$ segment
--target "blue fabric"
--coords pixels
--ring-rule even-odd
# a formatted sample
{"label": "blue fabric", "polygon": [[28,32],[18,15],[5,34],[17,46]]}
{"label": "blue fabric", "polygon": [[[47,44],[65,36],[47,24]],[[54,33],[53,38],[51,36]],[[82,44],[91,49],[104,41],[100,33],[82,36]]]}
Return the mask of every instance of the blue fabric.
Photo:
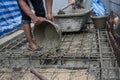
{"label": "blue fabric", "polygon": [[16,0],[0,0],[0,37],[5,35],[16,30],[17,29],[21,27],[21,14],[19,9],[18,4]]}
{"label": "blue fabric", "polygon": [[105,6],[102,2],[101,0],[92,0],[91,3],[91,7],[93,12],[98,16],[103,16],[108,14],[108,11]]}

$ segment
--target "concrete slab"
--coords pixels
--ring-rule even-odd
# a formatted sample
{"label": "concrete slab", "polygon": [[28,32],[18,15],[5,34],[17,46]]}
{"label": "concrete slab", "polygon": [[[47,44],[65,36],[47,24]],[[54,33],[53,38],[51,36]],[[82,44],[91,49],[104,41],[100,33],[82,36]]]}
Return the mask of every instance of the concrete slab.
{"label": "concrete slab", "polygon": [[23,34],[23,30],[19,30],[9,35],[7,35],[4,37],[0,39],[0,47],[3,46],[12,40],[16,38],[20,35]]}

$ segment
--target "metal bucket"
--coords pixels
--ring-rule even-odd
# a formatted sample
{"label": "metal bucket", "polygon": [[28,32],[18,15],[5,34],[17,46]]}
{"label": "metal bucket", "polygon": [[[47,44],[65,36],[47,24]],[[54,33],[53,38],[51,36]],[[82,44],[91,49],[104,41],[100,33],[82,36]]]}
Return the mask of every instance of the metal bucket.
{"label": "metal bucket", "polygon": [[106,28],[106,24],[107,16],[91,16],[95,29],[105,29]]}
{"label": "metal bucket", "polygon": [[58,48],[59,44],[61,40],[61,32],[60,27],[56,24],[48,20],[46,20],[41,23],[35,26],[34,25],[33,34],[34,38],[38,46],[39,44],[39,46],[44,48],[47,49],[54,49]]}
{"label": "metal bucket", "polygon": [[81,29],[87,21],[89,17],[91,10],[92,9],[77,9],[73,11],[66,11],[65,14],[63,14],[57,15],[59,14],[54,15],[54,19],[55,23],[59,25],[61,28],[62,32],[71,32],[80,31]]}

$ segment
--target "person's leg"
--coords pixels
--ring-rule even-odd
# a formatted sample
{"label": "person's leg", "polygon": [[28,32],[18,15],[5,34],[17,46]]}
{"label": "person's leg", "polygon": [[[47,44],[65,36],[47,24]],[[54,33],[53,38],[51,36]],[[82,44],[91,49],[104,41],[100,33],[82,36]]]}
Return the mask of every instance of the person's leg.
{"label": "person's leg", "polygon": [[24,32],[29,44],[29,49],[34,50],[36,50],[38,47],[34,41],[33,40],[32,31],[31,33],[31,28],[30,24],[26,23],[28,24],[23,24],[23,28]]}
{"label": "person's leg", "polygon": [[[26,15],[26,13],[20,8],[22,7],[19,7],[21,11],[22,17],[22,22],[23,26],[22,24],[22,29],[24,32],[27,39],[29,45],[29,49],[34,50],[38,49],[38,46],[36,44],[33,40],[33,36],[32,35],[30,23],[31,21],[30,17]],[[27,0],[26,1],[26,2],[28,5],[29,7],[29,2],[28,4]],[[18,3],[18,5],[19,5],[19,4]]]}
{"label": "person's leg", "polygon": [[[30,26],[31,21],[30,17],[26,15],[26,13],[20,8],[21,9],[22,17],[22,25],[23,23],[22,28],[23,30],[27,39],[29,45],[29,49],[34,50],[36,50],[38,47],[34,41],[33,42],[33,38],[31,28],[31,24]],[[26,3],[29,5],[27,1]]]}
{"label": "person's leg", "polygon": [[[39,48],[38,47],[36,43],[35,42],[34,40],[33,42],[33,38],[31,30],[30,22],[30,18],[23,12],[22,11],[23,15],[23,29],[24,31],[29,44],[29,46],[31,50],[35,50]],[[42,0],[30,0],[34,9],[36,16],[43,17],[45,17],[45,12]]]}
{"label": "person's leg", "polygon": [[[29,44],[29,48],[34,51],[34,50],[38,49],[38,47],[36,43],[35,42],[34,40],[33,42],[33,38],[31,30],[30,21],[31,21],[30,17],[27,16],[21,8],[22,17],[22,21],[23,25],[22,29],[23,27],[24,32]],[[43,1],[41,0],[30,0],[33,6],[36,16],[45,17],[45,12],[43,4]],[[29,6],[28,2],[27,3]]]}

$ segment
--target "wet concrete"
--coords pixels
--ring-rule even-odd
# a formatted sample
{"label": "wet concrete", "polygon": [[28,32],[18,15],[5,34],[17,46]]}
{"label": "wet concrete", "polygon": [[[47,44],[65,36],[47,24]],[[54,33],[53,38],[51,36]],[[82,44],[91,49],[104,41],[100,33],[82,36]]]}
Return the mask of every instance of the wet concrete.
{"label": "wet concrete", "polygon": [[[86,78],[90,75],[94,76],[97,80],[101,80],[114,79],[112,78],[116,79],[118,75],[116,70],[119,70],[115,67],[118,67],[117,62],[113,53],[115,53],[114,52],[109,41],[109,38],[106,30],[98,30],[94,29],[93,25],[91,23],[91,26],[84,30],[79,32],[65,33],[62,36],[62,41],[60,42],[59,49],[56,53],[56,51],[52,51],[45,49],[42,51],[33,52],[27,50],[27,42],[25,36],[23,35],[20,36],[14,40],[10,41],[7,45],[4,45],[4,48],[1,49],[0,60],[0,70],[6,68],[5,75],[1,74],[1,78],[0,80],[4,80],[3,79],[2,75],[3,77],[4,75],[5,79],[21,80],[22,77],[22,80],[23,80],[27,79],[27,80],[36,79],[36,77],[34,76],[30,77],[32,78],[30,79],[27,78],[32,74],[28,72],[30,68],[33,67],[40,69],[40,71],[44,71],[41,73],[48,73],[52,74],[55,73],[55,75],[59,74],[62,75],[63,73],[59,72],[63,69],[72,71],[70,72],[65,72],[65,74],[70,74],[71,76],[74,72],[78,75],[87,76],[83,79],[91,80],[88,78]],[[85,75],[82,75],[81,69],[82,70],[86,70]],[[49,72],[45,71],[46,70],[50,70],[48,69],[52,67],[52,71]],[[69,77],[70,76],[65,76],[65,78],[68,77],[74,80],[76,78]],[[12,69],[14,69],[15,70],[10,72],[8,71]],[[58,73],[53,71],[58,70],[59,69]],[[15,75],[17,76],[15,77],[13,77],[12,74]],[[56,77],[52,80],[57,79],[57,77]],[[42,70],[42,69],[46,69],[44,70]],[[78,78],[80,77],[75,77]]]}

